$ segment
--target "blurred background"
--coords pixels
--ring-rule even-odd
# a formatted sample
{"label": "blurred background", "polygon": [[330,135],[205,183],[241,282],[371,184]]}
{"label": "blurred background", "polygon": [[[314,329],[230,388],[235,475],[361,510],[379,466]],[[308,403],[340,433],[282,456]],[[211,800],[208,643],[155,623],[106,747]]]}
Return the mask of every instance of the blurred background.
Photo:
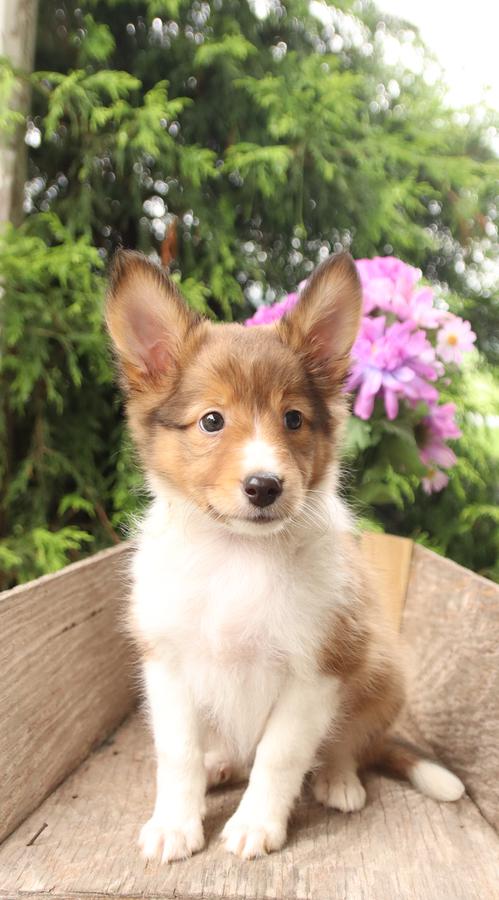
{"label": "blurred background", "polygon": [[[244,320],[294,291],[319,261],[336,250],[347,247],[357,259],[396,257],[411,267],[393,275],[391,291],[402,291],[400,278],[412,272],[405,293],[431,286],[425,300],[460,324],[456,332],[426,331],[433,361],[445,338],[449,344],[434,365],[439,400],[455,424],[442,434],[452,450],[436,471],[428,451],[431,424],[426,403],[409,402],[392,417],[378,396],[372,410],[354,416],[349,430],[343,491],[356,508],[364,526],[407,535],[489,577],[499,580],[499,406],[499,257],[497,235],[499,192],[499,82],[496,69],[497,14],[492,3],[457,4],[407,0],[323,2],[295,0],[93,0],[87,3],[22,0],[2,0],[0,42],[0,292],[0,589],[42,574],[124,538],[144,502],[142,478],[129,443],[102,318],[106,266],[117,245],[140,249],[167,265],[191,306],[216,319]],[[464,347],[467,320],[477,340]]]}

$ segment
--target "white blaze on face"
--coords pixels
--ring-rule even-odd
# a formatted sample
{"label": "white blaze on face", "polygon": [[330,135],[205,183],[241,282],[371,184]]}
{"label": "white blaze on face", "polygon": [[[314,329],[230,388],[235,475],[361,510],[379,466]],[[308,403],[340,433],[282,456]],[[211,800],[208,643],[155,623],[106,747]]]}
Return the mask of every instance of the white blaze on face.
{"label": "white blaze on face", "polygon": [[249,441],[243,446],[242,451],[243,458],[242,475],[243,479],[257,473],[266,473],[275,475],[281,477],[279,460],[274,448],[271,444],[258,438]]}

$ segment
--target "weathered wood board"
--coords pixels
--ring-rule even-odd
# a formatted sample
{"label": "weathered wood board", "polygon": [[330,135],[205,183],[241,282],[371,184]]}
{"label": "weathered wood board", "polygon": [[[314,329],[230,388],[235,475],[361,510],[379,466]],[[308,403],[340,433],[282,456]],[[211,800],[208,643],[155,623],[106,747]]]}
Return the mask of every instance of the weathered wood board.
{"label": "weathered wood board", "polygon": [[415,545],[403,621],[403,633],[412,659],[413,675],[409,701],[411,719],[424,740],[430,743],[439,758],[449,763],[464,781],[471,795],[488,821],[499,831],[499,587],[490,581],[420,546]]}
{"label": "weathered wood board", "polygon": [[404,607],[410,572],[413,542],[405,538],[377,533],[363,533],[361,543],[363,555],[369,565],[373,582],[378,591],[389,618],[399,627]]}
{"label": "weathered wood board", "polygon": [[[131,652],[117,625],[126,588],[124,580],[126,545],[0,597],[0,716],[2,723],[0,734],[0,835],[23,823],[0,845],[0,900],[18,900],[22,897],[91,900],[145,898],[188,900],[435,900],[499,900],[499,837],[493,826],[499,826],[499,715],[499,591],[498,587],[404,539],[370,534],[362,537],[362,546],[390,617],[402,627],[413,661],[414,685],[407,724],[417,743],[423,739],[464,778],[472,794],[456,804],[436,804],[405,785],[373,775],[368,778],[368,806],[353,816],[323,810],[305,790],[291,825],[289,845],[281,852],[249,864],[224,853],[217,834],[236,806],[242,788],[229,788],[210,795],[206,825],[207,849],[191,860],[166,867],[142,862],[135,843],[140,826],[150,813],[155,785],[150,733],[137,713],[86,760],[91,747],[106,737],[134,704]],[[62,781],[84,759],[79,768]]]}
{"label": "weathered wood board", "polygon": [[124,577],[127,548],[123,545],[66,568],[60,572],[4,593],[0,597],[0,840],[11,832],[88,754],[91,749],[111,732],[125,717],[134,703],[131,649],[119,627],[120,605],[126,588]]}
{"label": "weathered wood board", "polygon": [[[143,862],[135,845],[139,827],[151,813],[154,787],[154,769],[150,736],[140,716],[136,716],[115,734],[115,739],[93,754],[0,848],[0,898],[87,898],[180,898],[184,900],[285,900],[495,900],[499,895],[499,838],[468,797],[455,804],[437,804],[402,784],[373,775],[367,783],[368,803],[363,812],[349,815],[325,810],[305,794],[297,808],[286,849],[255,862],[244,862],[227,854],[219,844],[218,833],[238,802],[241,788],[229,788],[209,795],[206,850],[189,860],[166,866]],[[45,829],[30,843],[43,824]]]}

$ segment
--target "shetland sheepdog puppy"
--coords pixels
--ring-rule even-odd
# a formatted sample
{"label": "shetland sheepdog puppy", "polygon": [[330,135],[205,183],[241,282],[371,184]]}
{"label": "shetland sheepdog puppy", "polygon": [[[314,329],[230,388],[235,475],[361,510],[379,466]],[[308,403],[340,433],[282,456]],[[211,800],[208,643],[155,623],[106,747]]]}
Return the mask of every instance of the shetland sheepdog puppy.
{"label": "shetland sheepdog puppy", "polygon": [[367,796],[358,773],[369,764],[383,764],[427,795],[442,801],[458,800],[464,789],[457,776],[399,745],[387,735],[404,703],[404,666],[396,634],[385,619],[359,552],[353,521],[337,491],[340,444],[347,414],[347,401],[342,390],[361,314],[361,289],[353,260],[346,252],[330,257],[312,273],[295,308],[276,324],[249,329],[239,324],[214,324],[189,309],[166,274],[138,252],[118,252],[111,271],[106,319],[115,347],[127,400],[128,420],[154,499],[141,525],[134,557],[129,623],[141,653],[144,685],[157,759],[157,795],[152,817],[142,828],[140,842],[145,857],[170,861],[185,858],[202,849],[206,789],[229,779],[249,780],[240,804],[221,834],[227,850],[246,859],[277,850],[285,844],[288,818],[308,772],[317,801],[346,812],[362,809]]}

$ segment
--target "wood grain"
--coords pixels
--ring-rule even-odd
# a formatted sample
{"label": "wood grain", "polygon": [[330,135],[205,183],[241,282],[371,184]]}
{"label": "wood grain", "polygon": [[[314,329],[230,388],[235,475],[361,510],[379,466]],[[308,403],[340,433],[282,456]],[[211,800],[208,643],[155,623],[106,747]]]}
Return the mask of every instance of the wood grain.
{"label": "wood grain", "polygon": [[[219,832],[239,800],[241,788],[230,788],[210,794],[206,824],[207,848],[190,860],[165,867],[142,861],[135,845],[140,824],[151,814],[154,788],[154,768],[150,737],[139,715],[134,717],[80,767],[0,848],[0,897],[72,898],[181,898],[185,900],[284,900],[491,900],[498,897],[499,873],[499,839],[468,797],[456,804],[437,804],[399,783],[373,775],[367,782],[368,804],[362,812],[348,815],[324,810],[304,793],[297,807],[286,849],[255,862],[243,862],[227,854],[218,843]],[[47,827],[28,845],[43,823]]]}
{"label": "wood grain", "polygon": [[413,726],[433,748],[439,757],[448,762],[461,777],[483,814],[495,828],[499,830],[499,586],[454,563],[416,545],[414,549],[412,571],[403,621],[403,632],[413,657],[413,686],[408,701]]}
{"label": "wood grain", "polygon": [[0,597],[0,773],[0,840],[11,832],[85,757],[96,743],[104,739],[124,718],[134,703],[132,684],[130,647],[118,627],[119,610],[126,588],[124,576],[127,547],[123,545],[66,568],[60,572],[4,593]]}
{"label": "wood grain", "polygon": [[305,790],[298,804],[285,850],[249,864],[224,853],[217,836],[238,803],[242,788],[230,788],[210,794],[206,824],[207,848],[191,860],[166,867],[142,861],[135,846],[139,827],[151,812],[154,790],[154,765],[150,735],[139,714],[134,716],[88,758],[90,746],[104,738],[135,702],[130,682],[130,650],[116,628],[121,599],[126,546],[113,549],[59,573],[4,595],[0,602],[0,663],[1,697],[0,766],[4,776],[0,788],[1,826],[5,834],[24,818],[83,758],[88,757],[0,846],[0,900],[32,897],[58,900],[146,898],[192,900],[480,900],[499,898],[499,837],[489,822],[498,826],[499,587],[405,540],[370,534],[362,538],[363,552],[378,574],[380,589],[396,622],[403,612],[403,630],[414,659],[414,684],[409,713],[410,736],[420,744],[422,736],[465,779],[471,794],[456,804],[437,804],[402,784],[373,775],[367,780],[368,806],[360,813],[348,815],[322,810]]}
{"label": "wood grain", "polygon": [[363,533],[361,540],[361,544],[363,556],[370,568],[370,572],[374,583],[389,617],[399,629],[404,607],[410,572],[413,542],[405,538],[390,535],[374,533]]}

